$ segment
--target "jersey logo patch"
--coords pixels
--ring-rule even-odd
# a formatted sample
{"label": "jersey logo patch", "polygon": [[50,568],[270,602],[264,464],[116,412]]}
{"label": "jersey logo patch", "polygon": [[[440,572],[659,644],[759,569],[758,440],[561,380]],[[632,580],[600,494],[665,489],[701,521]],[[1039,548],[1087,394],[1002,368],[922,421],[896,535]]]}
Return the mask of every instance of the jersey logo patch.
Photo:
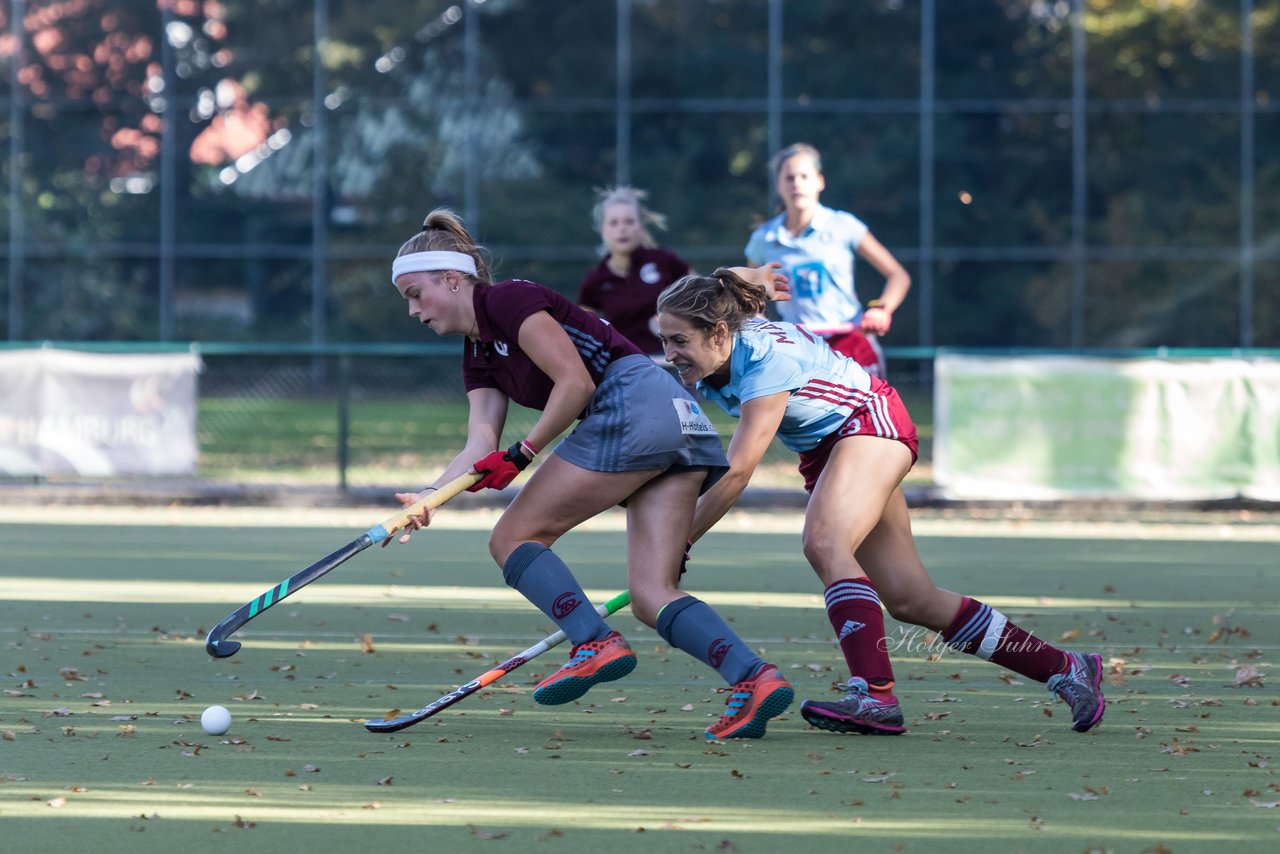
{"label": "jersey logo patch", "polygon": [[509,346],[506,342],[499,340],[494,340],[494,348],[499,355],[506,357],[509,355]]}
{"label": "jersey logo patch", "polygon": [[679,419],[682,435],[717,435],[715,428],[697,403],[684,398],[673,398],[672,402]]}
{"label": "jersey logo patch", "polygon": [[645,283],[651,285],[658,283],[661,279],[661,272],[655,263],[649,262],[642,266],[639,272],[640,279]]}

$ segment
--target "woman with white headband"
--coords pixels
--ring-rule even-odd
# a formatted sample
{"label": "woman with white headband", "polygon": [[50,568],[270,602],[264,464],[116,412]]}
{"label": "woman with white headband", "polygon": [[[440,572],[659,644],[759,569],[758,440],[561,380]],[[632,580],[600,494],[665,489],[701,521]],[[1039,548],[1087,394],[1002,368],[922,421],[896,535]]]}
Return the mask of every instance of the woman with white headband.
{"label": "woman with white headband", "polygon": [[[482,250],[453,213],[439,208],[427,216],[423,229],[402,246],[393,264],[392,281],[408,305],[409,315],[441,336],[463,335],[462,370],[470,408],[465,446],[427,491],[471,471],[485,475],[471,490],[505,488],[550,444],[578,422],[537,469],[494,526],[488,546],[506,581],[555,622],[575,646],[568,662],[535,687],[534,700],[545,705],[572,702],[596,684],[625,677],[637,664],[630,646],[592,607],[576,578],[551,548],[561,535],[611,507],[625,504],[628,530],[628,581],[634,614],[671,644],[712,667],[733,689],[725,714],[705,732],[708,738],[763,737],[767,722],[788,707],[795,692],[776,667],[761,660],[709,605],[678,590],[682,559],[698,497],[724,473],[727,463],[717,432],[689,392],[611,326],[553,290],[523,279],[493,283]],[[510,402],[542,412],[526,436],[499,451]],[[412,528],[429,525],[433,511],[413,521]],[[419,499],[424,493],[396,495],[406,505]]]}

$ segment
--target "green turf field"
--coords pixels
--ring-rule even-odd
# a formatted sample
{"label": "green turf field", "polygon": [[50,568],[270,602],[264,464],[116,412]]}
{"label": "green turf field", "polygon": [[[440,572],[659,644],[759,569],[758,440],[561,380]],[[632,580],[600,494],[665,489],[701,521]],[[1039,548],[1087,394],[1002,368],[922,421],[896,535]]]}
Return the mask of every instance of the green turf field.
{"label": "green turf field", "polygon": [[[550,632],[550,624],[502,585],[480,531],[432,530],[405,547],[370,551],[261,616],[237,636],[246,645],[232,660],[210,660],[203,649],[204,632],[226,613],[359,533],[363,527],[121,525],[0,524],[0,732],[0,848],[7,851],[464,851],[756,852],[1267,851],[1280,842],[1280,699],[1268,671],[1280,643],[1277,543],[1227,540],[1215,526],[1165,542],[1109,535],[1083,526],[1062,536],[1003,535],[995,526],[947,533],[922,527],[921,546],[939,584],[981,597],[1048,639],[1101,653],[1111,666],[1106,720],[1087,736],[1072,733],[1065,705],[1049,702],[1042,688],[978,660],[950,654],[929,662],[927,650],[907,641],[894,653],[909,732],[901,738],[840,736],[808,729],[793,706],[759,742],[706,743],[701,732],[724,707],[715,676],[624,614],[613,618],[641,655],[636,673],[565,707],[538,708],[529,697],[531,683],[563,660],[563,646],[422,725],[386,737],[368,734],[358,721],[424,704]],[[714,604],[796,684],[800,697],[823,696],[843,673],[812,575],[800,562],[796,533],[713,533],[699,546],[687,586]],[[622,589],[621,533],[573,533],[560,548],[593,595]],[[228,705],[236,719],[227,736],[207,736],[196,723],[201,709],[213,703]]]}

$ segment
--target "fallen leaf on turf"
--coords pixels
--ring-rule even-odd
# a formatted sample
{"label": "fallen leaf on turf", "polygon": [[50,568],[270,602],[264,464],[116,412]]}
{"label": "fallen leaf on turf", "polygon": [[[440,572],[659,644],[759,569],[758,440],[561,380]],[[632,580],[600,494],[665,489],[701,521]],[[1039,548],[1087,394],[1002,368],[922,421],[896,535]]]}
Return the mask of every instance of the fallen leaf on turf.
{"label": "fallen leaf on turf", "polygon": [[261,797],[261,792],[254,788],[244,788],[244,794],[253,797]]}
{"label": "fallen leaf on turf", "polygon": [[468,825],[468,827],[475,838],[483,840],[493,840],[506,838],[507,834],[505,833],[489,831],[479,828],[473,825]]}
{"label": "fallen leaf on turf", "polygon": [[1172,745],[1162,745],[1161,753],[1181,756],[1200,751],[1197,748],[1181,744],[1177,738],[1172,738]]}
{"label": "fallen leaf on turf", "polygon": [[1251,665],[1247,665],[1238,669],[1230,687],[1235,688],[1247,687],[1254,688],[1259,688],[1264,686],[1265,674],[1257,668]]}
{"label": "fallen leaf on turf", "polygon": [[233,698],[238,701],[245,701],[262,700],[266,698],[259,693],[255,688],[253,691],[248,694],[238,695]]}
{"label": "fallen leaf on turf", "polygon": [[730,773],[731,776],[738,779],[748,779],[748,776],[736,769],[732,769]]}
{"label": "fallen leaf on turf", "polygon": [[407,622],[410,618],[408,615],[395,613],[387,615],[387,620],[394,622]]}
{"label": "fallen leaf on turf", "polygon": [[48,806],[54,808],[60,808],[64,806],[67,801],[66,797],[59,796],[49,800],[47,803]]}
{"label": "fallen leaf on turf", "polygon": [[369,803],[362,806],[361,808],[367,810],[374,810],[382,808],[382,803],[379,801],[374,801]]}
{"label": "fallen leaf on turf", "polygon": [[1270,809],[1280,807],[1280,801],[1276,801],[1262,802],[1251,799],[1251,803],[1256,807]]}
{"label": "fallen leaf on turf", "polygon": [[882,783],[897,775],[895,771],[862,778],[863,782],[874,783]]}
{"label": "fallen leaf on turf", "polygon": [[1086,790],[1083,792],[1072,792],[1067,794],[1072,800],[1079,801],[1095,801],[1099,800],[1099,795],[1095,793]]}
{"label": "fallen leaf on turf", "polygon": [[371,654],[376,652],[373,642],[373,636],[369,633],[363,633],[360,637],[359,641],[363,652],[367,654]]}
{"label": "fallen leaf on turf", "polygon": [[317,765],[308,764],[303,766],[303,771],[311,773],[317,773],[321,770]]}
{"label": "fallen leaf on turf", "polygon": [[393,776],[389,775],[376,781],[376,785],[383,786],[389,786],[392,784]]}
{"label": "fallen leaf on turf", "polygon": [[256,827],[256,822],[245,820],[237,815],[233,822],[233,826],[242,829],[250,829]]}
{"label": "fallen leaf on turf", "polygon": [[683,711],[693,711],[695,707],[691,704],[686,704],[682,706],[681,705],[680,710]]}
{"label": "fallen leaf on turf", "polygon": [[732,854],[738,850],[732,841],[726,839],[718,843],[715,850],[721,852],[726,852],[726,854]]}
{"label": "fallen leaf on turf", "polygon": [[647,750],[643,749],[638,749],[628,754],[628,756],[647,756],[652,755],[652,751]]}
{"label": "fallen leaf on turf", "polygon": [[1065,632],[1060,635],[1058,640],[1062,642],[1067,642],[1075,640],[1081,635],[1078,629],[1073,629]]}

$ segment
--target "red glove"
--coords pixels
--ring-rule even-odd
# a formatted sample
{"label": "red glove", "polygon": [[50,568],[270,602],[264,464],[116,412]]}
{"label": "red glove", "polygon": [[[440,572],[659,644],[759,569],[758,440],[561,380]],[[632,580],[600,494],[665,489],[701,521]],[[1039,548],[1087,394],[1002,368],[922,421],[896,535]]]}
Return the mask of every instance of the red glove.
{"label": "red glove", "polygon": [[504,489],[532,462],[522,449],[522,446],[536,452],[532,445],[526,442],[518,442],[505,451],[495,451],[473,464],[472,468],[479,473],[484,474],[483,478],[465,491],[474,493],[486,488],[495,489]]}

